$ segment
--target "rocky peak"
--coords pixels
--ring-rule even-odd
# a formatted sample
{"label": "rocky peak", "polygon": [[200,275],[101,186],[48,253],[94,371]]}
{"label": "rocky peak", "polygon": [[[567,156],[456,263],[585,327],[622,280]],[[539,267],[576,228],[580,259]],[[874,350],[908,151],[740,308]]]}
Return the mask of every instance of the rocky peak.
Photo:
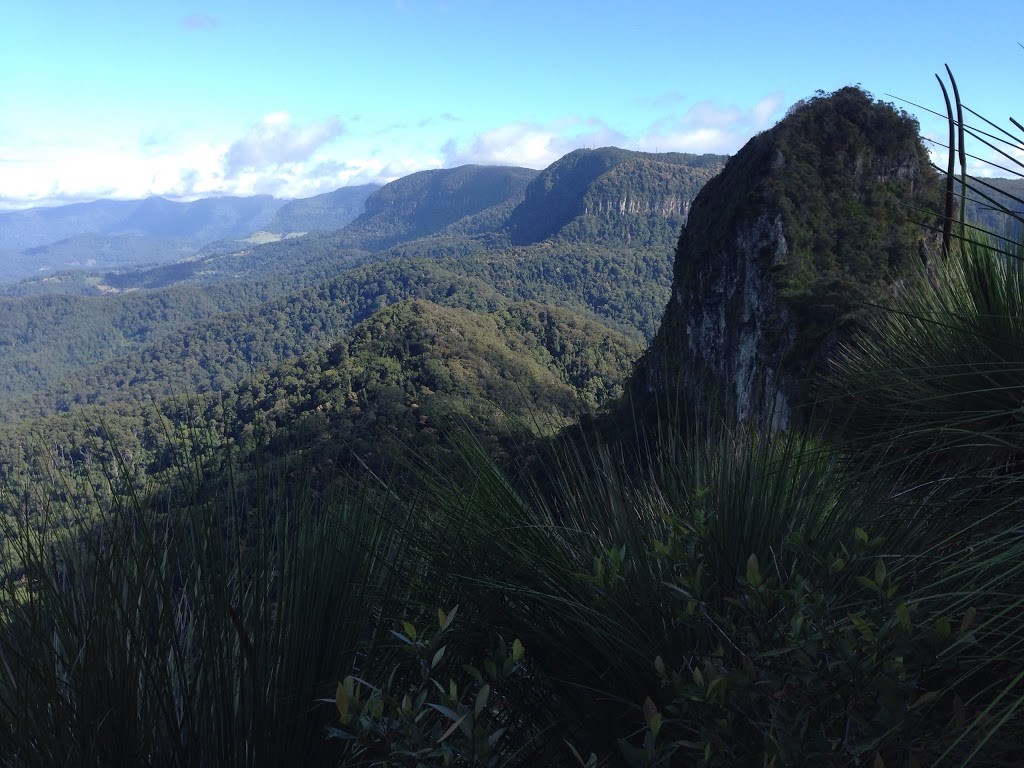
{"label": "rocky peak", "polygon": [[770,418],[782,426],[809,394],[814,373],[840,337],[855,328],[867,302],[877,299],[903,265],[920,256],[925,230],[920,226],[921,210],[937,210],[937,187],[913,118],[853,87],[829,95],[821,94],[794,109],[774,128],[753,138],[697,196],[677,244],[672,293],[658,335],[638,367],[634,385],[650,394],[682,386],[698,397],[710,385],[731,416],[741,420]]}

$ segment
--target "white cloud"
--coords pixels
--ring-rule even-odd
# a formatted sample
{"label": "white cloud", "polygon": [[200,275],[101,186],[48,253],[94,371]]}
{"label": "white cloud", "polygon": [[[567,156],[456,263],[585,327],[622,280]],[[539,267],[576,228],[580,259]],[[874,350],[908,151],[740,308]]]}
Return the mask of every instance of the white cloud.
{"label": "white cloud", "polygon": [[[25,140],[8,142],[0,154],[0,209],[108,198],[133,199],[155,194],[181,200],[214,195],[274,194],[279,197],[307,197],[351,184],[384,183],[419,170],[468,164],[497,164],[543,168],[576,148],[612,145],[646,151],[736,152],[753,134],[770,126],[781,110],[781,99],[773,94],[746,109],[704,101],[674,115],[675,105],[665,103],[668,114],[631,136],[598,119],[569,116],[545,122],[514,121],[472,134],[432,138],[426,128],[390,134],[382,145],[370,127],[360,135],[349,135],[339,117],[298,125],[287,111],[270,112],[235,139],[216,143],[192,142],[180,131],[144,135],[132,146],[86,147],[29,145]],[[457,119],[446,114],[430,121],[442,131],[445,123],[455,127]]]}
{"label": "white cloud", "polygon": [[574,149],[586,146],[596,147],[623,143],[627,137],[598,120],[569,117],[546,124],[527,122],[514,122],[483,132],[462,145],[453,138],[442,147],[445,165],[449,167],[466,164],[507,165],[543,168]]}
{"label": "white cloud", "polygon": [[283,111],[267,114],[261,122],[251,126],[245,135],[230,146],[225,157],[225,172],[230,178],[249,170],[259,170],[287,163],[307,160],[319,149],[345,133],[345,128],[336,116],[321,124],[313,123],[303,127],[293,125],[289,114]]}
{"label": "white cloud", "polygon": [[780,114],[782,99],[780,94],[772,94],[762,99],[749,109],[742,109],[736,106],[722,106],[710,101],[701,102],[693,106],[682,115],[663,118],[655,122],[648,131],[636,144],[636,148],[648,151],[675,151],[697,153],[734,153],[755,134],[770,127]]}

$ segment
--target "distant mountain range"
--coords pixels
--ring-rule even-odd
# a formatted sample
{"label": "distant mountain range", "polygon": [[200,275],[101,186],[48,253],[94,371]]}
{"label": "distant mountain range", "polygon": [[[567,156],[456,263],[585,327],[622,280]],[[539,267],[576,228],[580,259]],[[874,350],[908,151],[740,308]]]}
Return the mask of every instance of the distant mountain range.
{"label": "distant mountain range", "polygon": [[302,233],[314,231],[333,231],[343,228],[363,212],[366,200],[369,195],[381,187],[377,183],[340,188],[334,191],[308,198],[292,200],[281,207],[273,218],[263,229],[268,232],[277,234]]}
{"label": "distant mountain range", "polygon": [[216,197],[187,202],[177,202],[158,197],[126,201],[105,200],[62,206],[0,212],[0,250],[19,251],[52,243],[82,234],[116,235],[129,234],[159,238],[178,238],[200,245],[219,239],[245,236],[267,225],[287,201],[262,195],[250,197]]}
{"label": "distant mountain range", "polygon": [[288,201],[267,196],[210,198],[184,203],[157,197],[131,201],[101,201],[48,208],[38,208],[0,213],[0,283],[72,269],[85,269],[96,271],[135,269],[182,260],[210,243],[228,243],[213,250],[233,252],[273,237],[252,239],[252,235],[261,231],[275,235],[340,229],[361,213],[367,196],[378,188],[377,184],[343,188],[312,198]]}

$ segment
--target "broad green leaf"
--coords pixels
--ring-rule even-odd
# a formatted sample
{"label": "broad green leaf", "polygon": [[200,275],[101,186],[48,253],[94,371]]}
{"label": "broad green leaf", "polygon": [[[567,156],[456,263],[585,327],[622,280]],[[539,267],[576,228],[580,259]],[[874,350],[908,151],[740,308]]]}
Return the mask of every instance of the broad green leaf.
{"label": "broad green leaf", "polygon": [[900,623],[906,631],[910,631],[911,627],[909,609],[905,603],[902,603],[894,609],[896,616]]}
{"label": "broad green leaf", "polygon": [[447,646],[441,646],[435,653],[432,659],[431,664],[432,669],[437,667],[444,655]]}
{"label": "broad green leaf", "polygon": [[335,702],[339,717],[339,721],[344,725],[348,725],[351,719],[350,707],[351,697],[349,688],[351,687],[351,676],[345,678],[345,683],[339,682],[336,691]]}
{"label": "broad green leaf", "polygon": [[644,702],[643,707],[643,712],[646,724],[650,725],[652,718],[658,714],[658,709],[651,698],[647,697]]}
{"label": "broad green leaf", "polygon": [[403,621],[403,628],[406,634],[411,640],[415,641],[417,638],[417,631],[414,625],[407,621]]}
{"label": "broad green leaf", "polygon": [[441,630],[444,631],[450,626],[456,615],[458,610],[458,604],[446,615],[439,609],[439,618],[445,615],[444,621],[441,622]]}
{"label": "broad green leaf", "polygon": [[660,731],[662,723],[662,717],[661,713],[657,713],[649,720],[648,725],[649,729],[653,737],[656,739]]}
{"label": "broad green leaf", "polygon": [[523,657],[525,649],[521,641],[517,638],[513,643],[512,658],[514,662],[520,661]]}
{"label": "broad green leaf", "polygon": [[491,689],[489,684],[485,684],[480,690],[477,695],[474,708],[474,716],[478,717],[486,705],[488,700],[490,691]]}
{"label": "broad green leaf", "polygon": [[850,618],[856,628],[865,638],[871,642],[875,642],[876,636],[865,619],[859,616],[851,614]]}

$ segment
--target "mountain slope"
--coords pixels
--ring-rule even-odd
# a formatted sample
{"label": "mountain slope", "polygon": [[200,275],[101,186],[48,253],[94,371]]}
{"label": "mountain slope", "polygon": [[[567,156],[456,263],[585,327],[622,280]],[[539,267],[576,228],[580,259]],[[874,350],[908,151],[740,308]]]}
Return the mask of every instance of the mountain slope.
{"label": "mountain slope", "polygon": [[282,234],[297,232],[322,231],[331,231],[341,229],[364,212],[366,199],[381,186],[376,184],[367,184],[350,187],[343,187],[331,192],[309,198],[297,199],[287,203],[278,210],[274,217],[263,229],[268,232]]}
{"label": "mountain slope", "polygon": [[469,165],[451,169],[424,171],[412,174],[385,185],[367,198],[365,212],[345,228],[344,234],[353,245],[370,250],[381,250],[397,243],[438,233],[471,217],[476,217],[477,221],[471,228],[476,233],[497,229],[504,224],[509,203],[518,203],[531,179],[537,175],[536,171],[524,168]]}

